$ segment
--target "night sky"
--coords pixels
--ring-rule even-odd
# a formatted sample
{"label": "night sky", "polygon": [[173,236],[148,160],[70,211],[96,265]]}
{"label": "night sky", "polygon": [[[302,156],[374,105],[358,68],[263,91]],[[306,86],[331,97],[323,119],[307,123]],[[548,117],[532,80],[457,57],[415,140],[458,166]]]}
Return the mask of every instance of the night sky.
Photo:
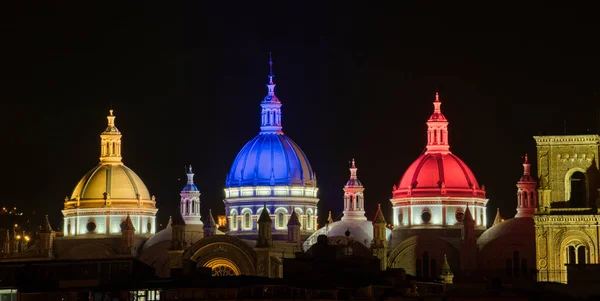
{"label": "night sky", "polygon": [[516,205],[516,183],[522,172],[520,157],[527,152],[535,157],[534,135],[565,133],[573,134],[598,132],[600,101],[598,23],[593,9],[561,7],[551,8],[536,5],[469,7],[432,5],[352,6],[352,2],[271,1],[267,2],[191,1],[187,4],[122,3],[114,5],[84,1],[78,4],[8,8],[1,27],[2,148],[3,169],[0,204],[36,211],[38,216],[48,213],[55,228],[59,228],[64,197],[70,195],[78,180],[99,162],[99,133],[105,128],[107,111],[112,104],[123,139],[124,163],[134,170],[157,198],[160,222],[164,223],[179,206],[179,193],[185,182],[184,165],[194,166],[204,217],[210,207],[217,214],[224,214],[223,195],[226,174],[239,149],[259,132],[260,102],[266,94],[269,52],[273,53],[276,93],[283,104],[283,131],[302,147],[318,177],[320,222],[324,221],[330,209],[336,217],[342,212],[342,188],[349,176],[348,161],[356,157],[359,177],[365,186],[367,214],[372,219],[378,202],[382,204],[387,218],[391,218],[390,192],[410,163],[420,155],[426,143],[426,120],[430,116],[436,88],[440,92],[443,113],[449,120],[451,150],[468,164],[488,192],[488,219],[499,206],[504,217],[513,217]]}

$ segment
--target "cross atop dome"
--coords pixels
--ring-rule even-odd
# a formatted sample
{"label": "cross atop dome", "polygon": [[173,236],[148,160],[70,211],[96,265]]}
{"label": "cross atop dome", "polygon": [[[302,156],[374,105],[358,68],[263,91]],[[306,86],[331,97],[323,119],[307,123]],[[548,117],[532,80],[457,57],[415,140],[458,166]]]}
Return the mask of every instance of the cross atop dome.
{"label": "cross atop dome", "polygon": [[438,92],[436,92],[434,103],[433,101],[434,109],[433,113],[430,117],[427,122],[428,129],[427,134],[428,139],[427,148],[427,153],[450,153],[449,147],[450,148],[448,140],[448,122],[444,115],[442,114],[441,107],[442,102],[440,101]]}
{"label": "cross atop dome", "polygon": [[273,69],[273,63],[271,53],[269,53],[269,66],[270,70],[268,75],[269,81],[267,85],[268,91],[267,96],[263,100],[261,104],[262,109],[261,116],[261,134],[282,134],[281,117],[281,103],[275,94],[275,89],[276,85],[273,80],[274,76]]}

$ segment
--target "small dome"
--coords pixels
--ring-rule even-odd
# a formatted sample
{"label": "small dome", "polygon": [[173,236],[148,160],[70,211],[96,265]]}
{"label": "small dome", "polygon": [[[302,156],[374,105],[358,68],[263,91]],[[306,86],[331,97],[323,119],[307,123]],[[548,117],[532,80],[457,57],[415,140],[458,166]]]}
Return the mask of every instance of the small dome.
{"label": "small dome", "polygon": [[285,185],[299,185],[303,186],[316,187],[316,179],[312,168],[306,156],[297,144],[287,136],[282,134],[269,134],[261,133],[246,144],[238,154],[232,165],[226,180],[226,187]]}
{"label": "small dome", "polygon": [[468,166],[460,159],[455,155],[449,152],[444,153],[426,152],[410,165],[399,182],[399,186],[393,192],[393,198],[410,197],[429,197],[442,195],[456,197],[476,197],[485,198],[485,191],[479,185],[474,175]]}
{"label": "small dome", "polygon": [[524,217],[522,218],[512,218],[493,226],[481,234],[476,243],[481,251],[489,242],[505,239],[508,239],[514,242],[518,240],[535,242],[535,227],[533,218],[529,217]]}
{"label": "small dome", "polygon": [[[303,243],[303,248],[306,252],[313,244],[317,243],[318,239],[320,235],[325,235],[330,238],[335,237],[346,237],[345,232],[349,230],[350,236],[353,240],[369,247],[373,239],[373,226],[372,221],[364,220],[347,220],[343,221],[337,221],[321,228],[315,232]],[[389,240],[391,233],[391,229],[386,229],[386,234]]]}
{"label": "small dome", "polygon": [[[91,208],[103,206],[104,204],[105,192],[110,200],[113,206],[117,206],[122,205],[130,207],[133,205],[130,201],[138,201],[138,196],[147,201],[151,199],[151,195],[146,186],[137,174],[123,164],[100,164],[84,175],[84,176],[77,184],[71,196],[71,200],[79,198],[80,202],[79,208]],[[121,201],[128,201],[130,202],[119,202]]]}
{"label": "small dome", "polygon": [[348,187],[361,187],[363,186],[361,182],[356,178],[355,179],[351,178],[350,178],[347,182],[345,186]]}
{"label": "small dome", "polygon": [[198,187],[194,184],[186,184],[182,190],[182,192],[197,192],[199,191]]}

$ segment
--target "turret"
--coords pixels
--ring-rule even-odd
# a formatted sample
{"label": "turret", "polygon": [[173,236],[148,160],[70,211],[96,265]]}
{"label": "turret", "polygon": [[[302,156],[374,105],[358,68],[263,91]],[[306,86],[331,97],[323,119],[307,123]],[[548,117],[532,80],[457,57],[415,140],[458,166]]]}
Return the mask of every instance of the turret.
{"label": "turret", "polygon": [[440,277],[441,278],[443,283],[446,284],[452,284],[453,282],[454,275],[451,269],[447,259],[447,255],[445,253],[444,255],[444,261],[441,274]]}
{"label": "turret", "polygon": [[350,178],[347,182],[343,189],[344,191],[344,208],[342,220],[368,220],[365,216],[364,205],[364,188],[362,184],[357,177],[357,169],[353,158],[351,162],[350,173]]}
{"label": "turret", "polygon": [[173,217],[172,218],[171,226],[172,232],[172,243],[171,250],[184,250],[185,246],[185,230],[186,224],[180,212]]}
{"label": "turret", "polygon": [[462,270],[465,274],[465,276],[469,277],[476,267],[476,256],[477,250],[475,232],[475,222],[472,215],[468,205],[465,211],[465,215],[463,220],[462,239],[460,247],[461,265]]}
{"label": "turret", "polygon": [[174,270],[180,270],[183,264],[183,260],[182,256],[184,251],[185,245],[185,229],[186,225],[181,213],[177,213],[171,220],[171,228],[172,234],[171,247],[168,251],[169,257],[169,263],[170,271]]}
{"label": "turret", "polygon": [[263,248],[272,246],[272,220],[270,216],[265,203],[262,211],[258,221],[259,230],[256,247]]}
{"label": "turret", "polygon": [[135,255],[135,243],[134,238],[135,228],[129,214],[128,213],[126,219],[120,224],[122,236],[122,254]]}
{"label": "turret", "polygon": [[301,241],[300,231],[301,225],[296,212],[292,210],[292,212],[289,219],[287,224],[288,232],[288,242],[292,242],[297,244],[300,245]]}
{"label": "turret", "polygon": [[374,256],[380,259],[380,266],[381,270],[387,270],[387,254],[388,244],[386,232],[387,230],[386,225],[387,223],[383,214],[381,208],[380,204],[378,204],[378,208],[372,223],[373,227],[373,241],[371,246]]}
{"label": "turret", "polygon": [[121,141],[122,135],[120,131],[116,128],[115,124],[115,120],[116,116],[113,115],[113,110],[109,110],[109,116],[107,116],[108,123],[106,128],[102,134],[101,132],[101,155],[100,159],[102,164],[116,164],[121,163],[122,159],[121,150]]}
{"label": "turret", "polygon": [[204,237],[209,237],[215,235],[216,235],[217,225],[212,214],[212,210],[210,209],[209,208],[209,213],[207,219],[207,220],[203,227],[204,231]]}
{"label": "turret", "polygon": [[332,224],[334,221],[332,217],[332,215],[331,211],[329,211],[327,221],[328,224]]}
{"label": "turret", "polygon": [[52,255],[53,243],[54,232],[49,222],[48,215],[46,215],[45,220],[40,229],[39,238],[40,240],[38,244],[40,253],[50,256]]}
{"label": "turret", "polygon": [[524,171],[522,176],[516,185],[518,189],[517,192],[517,201],[518,201],[516,218],[527,217],[532,217],[537,207],[537,181],[531,174],[531,165],[528,160],[528,156],[526,153],[523,160],[523,167]]}
{"label": "turret", "polygon": [[186,224],[192,225],[193,224],[202,225],[200,210],[200,196],[201,194],[194,182],[194,174],[190,165],[187,174],[187,184],[182,190],[180,194],[181,198],[180,205],[180,211]]}
{"label": "turret", "polygon": [[493,223],[492,227],[493,226],[500,224],[502,222],[502,218],[500,214],[499,208],[497,208],[497,210],[495,218],[493,222]]}

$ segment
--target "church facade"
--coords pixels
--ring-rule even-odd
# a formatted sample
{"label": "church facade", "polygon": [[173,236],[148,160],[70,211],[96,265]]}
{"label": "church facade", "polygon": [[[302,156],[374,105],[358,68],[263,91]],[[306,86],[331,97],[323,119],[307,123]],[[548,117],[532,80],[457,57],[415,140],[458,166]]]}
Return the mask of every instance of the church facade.
{"label": "church facade", "polygon": [[124,164],[121,146],[122,132],[116,128],[114,111],[109,111],[107,126],[100,136],[100,162],[77,182],[71,195],[65,198],[63,212],[63,236],[57,237],[48,221],[41,227],[36,242],[26,245],[17,239],[18,234],[7,232],[0,240],[2,247],[0,261],[119,258],[133,257],[153,267],[159,277],[169,277],[173,269],[210,268],[215,276],[253,275],[275,278],[283,276],[283,260],[310,253],[318,242],[341,247],[344,256],[379,258],[381,270],[400,268],[414,276],[445,281],[498,278],[514,281],[534,278],[540,281],[566,282],[566,264],[598,263],[598,207],[600,192],[600,179],[597,162],[600,137],[596,135],[570,136],[536,136],[538,169],[537,178],[533,177],[528,156],[523,157],[523,173],[516,183],[516,191],[515,206],[515,217],[505,220],[497,213],[493,223],[487,220],[487,197],[485,187],[478,182],[475,174],[450,148],[449,121],[442,112],[440,96],[436,93],[433,103],[433,111],[426,121],[427,144],[423,153],[407,168],[391,191],[392,218],[388,224],[380,207],[372,215],[365,211],[365,204],[370,201],[359,178],[357,161],[352,160],[347,181],[340,196],[344,210],[341,218],[333,219],[331,211],[324,227],[317,227],[318,187],[316,173],[299,145],[283,133],[281,103],[276,94],[271,60],[266,97],[261,101],[260,128],[258,135],[245,144],[233,161],[224,185],[225,228],[219,228],[211,211],[205,216],[201,215],[201,191],[195,182],[192,166],[187,171],[187,182],[180,192],[179,214],[172,217],[164,230],[157,231],[155,199],[138,175]]}

